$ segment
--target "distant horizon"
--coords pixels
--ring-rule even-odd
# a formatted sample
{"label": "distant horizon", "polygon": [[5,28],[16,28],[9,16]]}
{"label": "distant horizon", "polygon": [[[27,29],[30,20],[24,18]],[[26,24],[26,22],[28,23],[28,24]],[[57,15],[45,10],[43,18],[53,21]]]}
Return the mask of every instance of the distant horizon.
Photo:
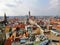
{"label": "distant horizon", "polygon": [[[33,16],[60,16],[60,15],[30,15]],[[15,17],[18,16],[29,16],[27,15],[15,15]],[[1,17],[5,16],[3,15],[4,16],[0,16]],[[11,16],[14,17],[14,15]],[[7,14],[6,16],[8,16]],[[9,16],[10,16],[10,15],[9,14]]]}

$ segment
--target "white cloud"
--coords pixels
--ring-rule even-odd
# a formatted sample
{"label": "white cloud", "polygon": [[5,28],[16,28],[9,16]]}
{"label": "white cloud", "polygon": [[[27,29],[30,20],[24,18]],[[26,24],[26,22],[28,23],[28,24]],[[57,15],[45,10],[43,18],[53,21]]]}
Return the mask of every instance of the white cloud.
{"label": "white cloud", "polygon": [[[4,12],[6,12],[7,13],[7,15],[11,15],[12,16],[12,15],[18,15],[25,12],[24,11],[22,11],[28,9],[24,5],[21,4],[21,5],[19,4],[20,3],[19,0],[17,1],[17,0],[0,0],[0,15],[3,15]],[[16,6],[14,7],[14,6]],[[3,12],[1,13],[1,12]],[[19,2],[19,3],[18,2]]]}
{"label": "white cloud", "polygon": [[58,14],[59,12],[60,6],[59,8],[60,4],[60,1],[58,0],[50,0],[50,4],[49,2],[50,6],[48,7],[48,11],[49,13],[54,15],[55,14],[56,15],[60,15],[60,14]]}
{"label": "white cloud", "polygon": [[57,10],[59,7],[58,8],[59,4],[59,0],[50,0],[50,5],[49,9],[53,9]]}
{"label": "white cloud", "polygon": [[38,14],[43,15],[51,15],[54,14],[52,15],[56,14],[60,14],[59,12],[60,10],[59,6],[60,8],[59,1],[60,0],[48,0],[50,1],[49,5],[50,3],[49,7],[45,8],[44,7],[40,8],[40,5],[36,5],[38,2],[38,0],[0,0],[0,15],[3,15],[4,11],[5,13],[6,11],[7,15],[12,15],[10,16],[15,15],[13,16],[18,15],[24,15],[28,14],[29,9],[30,10],[32,15],[40,15]]}
{"label": "white cloud", "polygon": [[[0,6],[1,4],[2,6],[1,5],[0,9],[3,13],[6,12],[8,16],[9,15],[12,15],[10,16],[15,15],[24,15],[28,14],[28,12],[30,9],[33,13],[33,9],[34,10],[36,6],[35,7],[35,2],[38,0],[1,0]],[[2,15],[2,14],[1,13],[1,15]]]}

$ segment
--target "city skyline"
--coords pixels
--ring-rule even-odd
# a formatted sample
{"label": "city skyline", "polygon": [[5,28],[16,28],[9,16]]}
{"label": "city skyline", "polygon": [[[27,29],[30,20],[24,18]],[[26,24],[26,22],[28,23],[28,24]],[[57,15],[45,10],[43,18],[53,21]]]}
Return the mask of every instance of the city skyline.
{"label": "city skyline", "polygon": [[50,16],[54,15],[58,15],[59,17],[60,13],[60,1],[58,0],[0,0],[0,7],[1,5],[0,10],[0,16],[3,16],[5,12],[7,15],[8,16],[21,16],[22,15],[23,16],[28,15],[28,11],[31,11],[31,15],[36,15],[34,16],[38,15],[39,17],[39,15],[43,16],[41,15],[45,16],[46,15],[47,16],[52,15]]}

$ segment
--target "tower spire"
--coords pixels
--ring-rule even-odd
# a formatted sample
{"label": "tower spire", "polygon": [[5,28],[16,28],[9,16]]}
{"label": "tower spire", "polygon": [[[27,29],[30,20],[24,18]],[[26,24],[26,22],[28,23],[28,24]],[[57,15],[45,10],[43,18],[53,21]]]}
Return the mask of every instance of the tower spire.
{"label": "tower spire", "polygon": [[8,24],[6,13],[4,13],[4,23],[5,25]]}
{"label": "tower spire", "polygon": [[31,15],[29,10],[29,12],[29,18]]}
{"label": "tower spire", "polygon": [[4,13],[4,20],[6,21],[7,20],[6,13]]}

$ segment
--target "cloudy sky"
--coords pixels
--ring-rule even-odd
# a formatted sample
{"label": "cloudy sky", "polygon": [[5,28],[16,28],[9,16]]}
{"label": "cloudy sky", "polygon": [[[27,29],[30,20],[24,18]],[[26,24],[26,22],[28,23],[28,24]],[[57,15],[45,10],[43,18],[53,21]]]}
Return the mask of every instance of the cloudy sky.
{"label": "cloudy sky", "polygon": [[0,16],[3,16],[5,12],[7,15],[8,16],[12,16],[23,15],[23,16],[28,14],[28,11],[31,11],[31,15],[60,15],[60,0],[0,0]]}

